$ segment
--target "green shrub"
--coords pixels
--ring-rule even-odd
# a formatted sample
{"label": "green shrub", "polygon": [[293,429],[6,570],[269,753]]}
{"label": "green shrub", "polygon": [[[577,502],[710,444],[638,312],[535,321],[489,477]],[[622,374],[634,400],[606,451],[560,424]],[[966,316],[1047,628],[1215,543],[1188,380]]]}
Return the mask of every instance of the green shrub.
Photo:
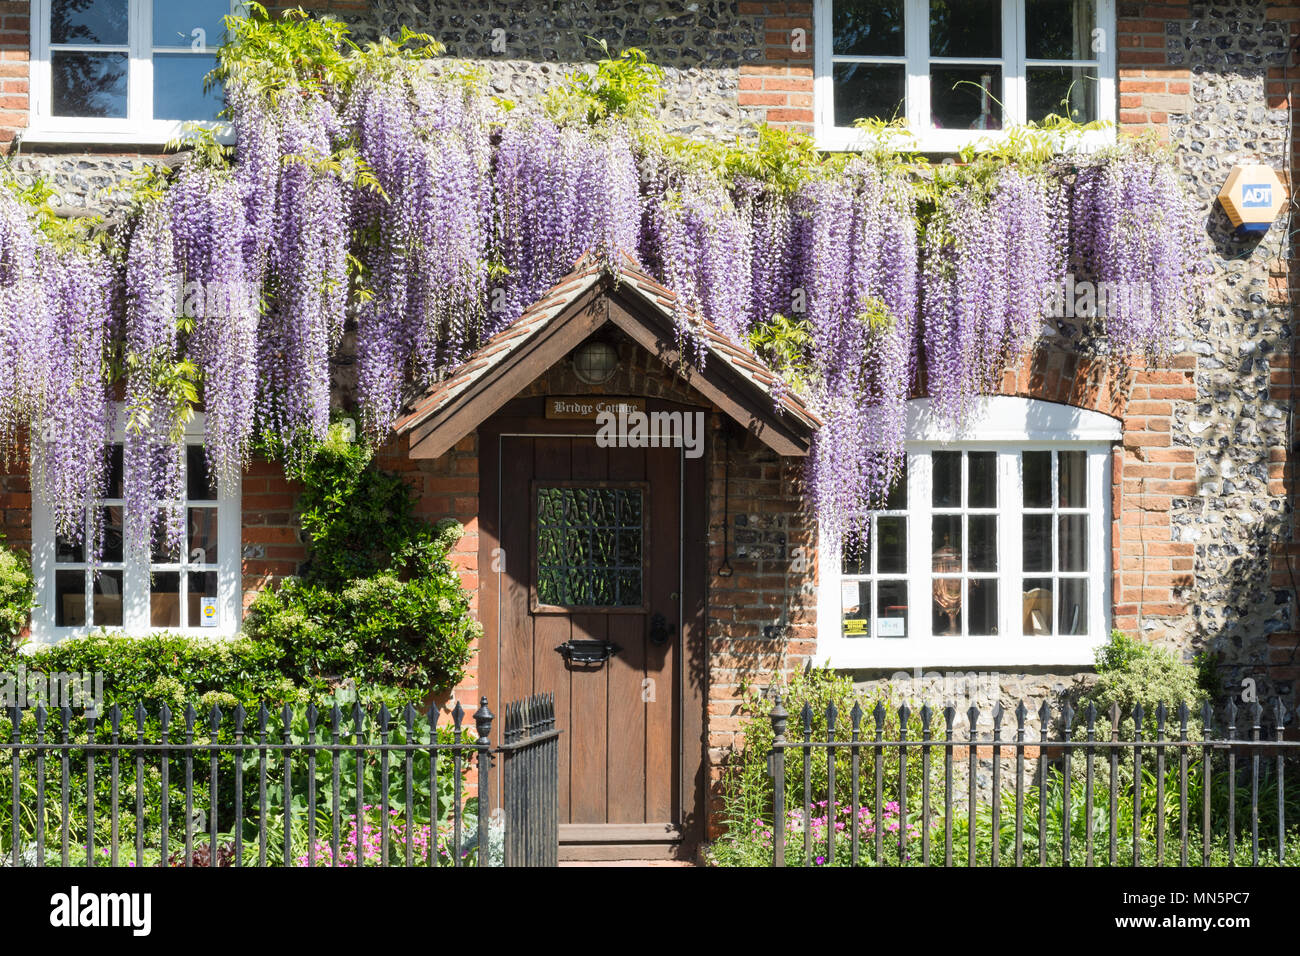
{"label": "green shrub", "polygon": [[411,489],[400,477],[377,470],[367,448],[347,440],[338,424],[313,456],[295,468],[305,487],[298,507],[309,550],[302,575],[258,594],[243,625],[246,634],[277,649],[285,675],[308,684],[345,678],[417,690],[427,694],[454,686],[460,680],[482,627],[470,615],[469,599],[446,552],[464,532],[454,521],[431,526],[416,517]]}
{"label": "green shrub", "polygon": [[1148,737],[1154,736],[1157,706],[1164,702],[1167,712],[1165,730],[1167,736],[1175,738],[1180,731],[1178,708],[1180,703],[1186,703],[1189,711],[1188,736],[1195,739],[1200,733],[1202,706],[1210,700],[1203,683],[1200,668],[1183,662],[1166,648],[1128,636],[1117,630],[1111,633],[1109,641],[1096,651],[1096,678],[1090,681],[1080,681],[1064,695],[1076,710],[1074,736],[1082,740],[1087,707],[1094,704],[1097,714],[1096,733],[1099,739],[1110,736],[1109,711],[1116,705],[1121,716],[1120,734],[1123,739],[1132,739],[1136,731],[1132,713],[1140,702],[1144,712],[1143,729]]}
{"label": "green shrub", "polygon": [[27,623],[34,601],[34,586],[29,556],[0,544],[0,662],[13,650],[16,639]]}

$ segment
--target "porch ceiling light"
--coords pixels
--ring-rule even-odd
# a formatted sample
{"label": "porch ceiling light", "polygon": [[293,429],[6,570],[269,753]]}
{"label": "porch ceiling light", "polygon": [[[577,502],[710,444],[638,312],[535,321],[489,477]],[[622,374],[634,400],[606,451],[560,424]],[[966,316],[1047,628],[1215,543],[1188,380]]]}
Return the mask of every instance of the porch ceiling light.
{"label": "porch ceiling light", "polygon": [[615,346],[606,341],[590,341],[579,347],[575,352],[573,358],[574,372],[583,383],[600,386],[611,379],[618,367],[618,354]]}

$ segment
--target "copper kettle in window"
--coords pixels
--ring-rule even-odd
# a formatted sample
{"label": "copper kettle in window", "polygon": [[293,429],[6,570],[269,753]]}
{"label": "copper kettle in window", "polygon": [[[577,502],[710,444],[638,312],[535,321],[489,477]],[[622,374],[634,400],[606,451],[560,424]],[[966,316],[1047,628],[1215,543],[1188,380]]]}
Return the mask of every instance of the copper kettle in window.
{"label": "copper kettle in window", "polygon": [[[961,633],[956,620],[961,611],[962,597],[962,578],[944,578],[934,577],[933,582],[933,596],[934,606],[948,618],[948,628],[943,632],[948,635]],[[949,539],[945,536],[943,546],[934,552],[932,560],[932,570],[938,574],[960,573],[962,569],[961,555],[950,544]]]}

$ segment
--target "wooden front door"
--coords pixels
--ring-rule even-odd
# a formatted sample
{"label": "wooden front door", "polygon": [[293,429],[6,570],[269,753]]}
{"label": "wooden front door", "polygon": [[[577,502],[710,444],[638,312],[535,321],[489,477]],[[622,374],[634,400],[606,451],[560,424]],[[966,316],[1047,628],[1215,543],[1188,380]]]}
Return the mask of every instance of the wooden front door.
{"label": "wooden front door", "polygon": [[[702,461],[687,461],[679,449],[601,448],[579,423],[496,420],[480,431],[482,474],[480,550],[484,605],[479,611],[485,627],[480,685],[496,689],[490,700],[506,702],[534,693],[554,693],[561,738],[559,813],[562,844],[662,845],[692,836],[702,797],[702,697],[698,667],[688,688],[688,664],[700,654],[703,555],[684,562],[683,530],[687,516],[702,523]],[[699,504],[682,508],[693,493]]]}

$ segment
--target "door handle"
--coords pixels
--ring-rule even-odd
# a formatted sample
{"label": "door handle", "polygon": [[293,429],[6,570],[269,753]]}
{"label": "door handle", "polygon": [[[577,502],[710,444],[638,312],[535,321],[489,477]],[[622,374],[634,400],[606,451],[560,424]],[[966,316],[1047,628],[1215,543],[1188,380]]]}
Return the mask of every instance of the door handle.
{"label": "door handle", "polygon": [[651,619],[649,629],[649,637],[652,644],[659,646],[666,645],[674,632],[674,628],[670,628],[664,615],[660,613],[654,613]]}
{"label": "door handle", "polygon": [[555,649],[571,664],[602,664],[620,651],[620,647],[610,642],[593,640],[579,640],[575,639],[557,645]]}

